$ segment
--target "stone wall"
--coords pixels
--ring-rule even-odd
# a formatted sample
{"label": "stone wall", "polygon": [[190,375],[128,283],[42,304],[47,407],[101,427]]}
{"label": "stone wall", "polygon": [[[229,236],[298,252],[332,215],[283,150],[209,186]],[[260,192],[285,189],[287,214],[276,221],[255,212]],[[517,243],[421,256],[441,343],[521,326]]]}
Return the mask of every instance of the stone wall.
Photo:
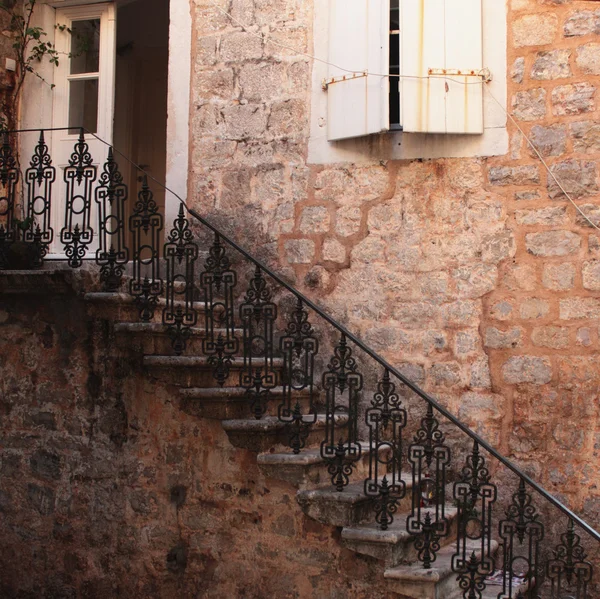
{"label": "stone wall", "polygon": [[[365,560],[340,545],[340,529],[318,523],[303,515],[295,499],[295,488],[285,483],[266,479],[257,466],[254,452],[233,448],[219,421],[197,418],[193,404],[181,400],[177,387],[159,382],[141,368],[141,356],[130,339],[118,344],[104,315],[116,315],[114,306],[107,311],[85,305],[81,296],[89,280],[58,273],[33,282],[34,295],[1,295],[0,318],[0,596],[4,599],[212,598],[289,599],[368,597],[389,598],[379,562]],[[14,286],[15,280],[2,275],[1,288]]]}
{"label": "stone wall", "polygon": [[[260,39],[260,32],[309,54],[313,52],[311,3],[300,0],[216,0],[219,5],[251,28],[248,33],[207,2],[195,0],[190,194],[198,208],[225,226],[243,245],[257,251],[407,373],[570,504],[598,523],[600,440],[598,386],[600,291],[600,236],[567,201],[513,123],[509,123],[510,154],[493,158],[378,163],[361,167],[345,164],[324,167],[307,163],[311,74],[310,59]],[[593,2],[570,0],[508,0],[510,111],[570,193],[595,224],[600,222],[598,180],[600,96],[600,11]]]}

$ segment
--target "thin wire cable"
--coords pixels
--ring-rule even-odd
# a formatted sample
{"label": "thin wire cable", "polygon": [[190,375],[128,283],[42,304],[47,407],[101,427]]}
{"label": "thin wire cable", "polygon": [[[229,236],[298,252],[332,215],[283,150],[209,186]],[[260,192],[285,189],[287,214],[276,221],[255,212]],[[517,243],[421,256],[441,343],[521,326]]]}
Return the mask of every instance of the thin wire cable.
{"label": "thin wire cable", "polygon": [[[451,81],[463,85],[481,85],[482,81],[462,81],[449,76],[439,75],[422,76],[414,75],[404,75],[388,73],[386,74],[368,72],[364,70],[353,70],[345,68],[321,58],[315,56],[283,43],[274,40],[266,34],[261,32],[252,31],[250,26],[237,19],[228,11],[222,8],[215,3],[209,0],[209,4],[231,20],[231,21],[239,26],[247,33],[272,44],[291,51],[297,55],[303,56],[312,60],[335,68],[343,72],[358,76],[364,76],[366,73],[368,76],[404,79],[424,80],[428,79],[443,80]],[[476,74],[483,77],[483,70]]]}
{"label": "thin wire cable", "polygon": [[[522,128],[513,116],[492,93],[489,88],[484,86],[489,95],[498,105],[522,135],[529,145],[533,150],[549,174],[568,200],[588,223],[594,228],[600,231],[600,227],[593,222],[582,210],[576,203],[565,189],[563,185],[553,172],[538,149],[532,141],[525,133]],[[586,189],[582,184],[577,181],[573,181],[583,189]]]}

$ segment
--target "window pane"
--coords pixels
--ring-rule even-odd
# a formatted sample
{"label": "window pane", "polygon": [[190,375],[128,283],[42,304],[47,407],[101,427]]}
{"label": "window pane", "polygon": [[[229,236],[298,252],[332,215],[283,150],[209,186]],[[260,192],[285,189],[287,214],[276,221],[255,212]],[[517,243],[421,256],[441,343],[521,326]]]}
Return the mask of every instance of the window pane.
{"label": "window pane", "polygon": [[391,0],[390,21],[390,31],[394,31],[399,29],[399,0]]}
{"label": "window pane", "polygon": [[89,20],[75,21],[72,23],[71,42],[71,74],[77,74],[99,72],[100,19],[91,19]]}
{"label": "window pane", "polygon": [[76,80],[70,82],[69,105],[69,127],[75,127],[68,133],[73,134],[79,133],[77,127],[84,127],[91,132],[97,132],[98,104],[98,79],[91,79],[89,80]]}

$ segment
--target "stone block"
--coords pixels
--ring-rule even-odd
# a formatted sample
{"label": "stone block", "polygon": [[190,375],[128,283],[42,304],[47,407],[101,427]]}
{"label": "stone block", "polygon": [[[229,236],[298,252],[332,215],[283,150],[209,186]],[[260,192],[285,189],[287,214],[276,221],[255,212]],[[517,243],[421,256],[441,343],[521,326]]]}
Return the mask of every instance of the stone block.
{"label": "stone block", "polygon": [[572,73],[569,62],[572,51],[565,49],[558,49],[556,50],[546,51],[537,53],[535,59],[531,72],[531,78],[535,80],[551,80],[571,77]]}
{"label": "stone block", "polygon": [[516,119],[523,121],[532,121],[539,120],[545,117],[546,113],[546,91],[540,87],[532,90],[517,92],[512,99],[512,111]]}
{"label": "stone block", "polygon": [[564,225],[568,221],[567,210],[566,206],[561,206],[559,207],[547,207],[538,209],[524,210],[516,210],[515,212],[516,220],[519,225],[543,225],[547,226],[558,225]]}
{"label": "stone block", "polygon": [[537,385],[548,384],[552,378],[552,367],[549,359],[540,357],[530,356],[511,356],[504,364],[502,368],[502,373],[504,381],[509,384],[514,384],[529,383]]}
{"label": "stone block", "polygon": [[456,269],[452,274],[457,290],[459,296],[463,298],[476,298],[481,297],[491,291],[496,287],[498,276],[498,270],[496,266],[492,264],[479,263],[474,265],[464,266]]}
{"label": "stone block", "polygon": [[582,10],[578,10],[578,11],[570,15],[566,20],[563,27],[563,32],[565,37],[569,37],[582,36],[592,34],[600,34],[600,11]]}
{"label": "stone block", "polygon": [[575,61],[578,68],[582,70],[584,73],[592,75],[600,75],[600,43],[592,42],[577,48]]}
{"label": "stone block", "polygon": [[510,74],[511,78],[514,83],[521,84],[523,81],[525,65],[525,61],[524,57],[519,57],[515,59],[515,60],[512,66]]}
{"label": "stone block", "polygon": [[514,197],[515,201],[528,201],[537,200],[541,197],[539,191],[521,191],[519,192],[515,192]]}
{"label": "stone block", "polygon": [[225,125],[225,130],[224,135],[227,139],[238,140],[255,139],[263,137],[265,134],[268,116],[264,106],[253,104],[239,105],[228,106],[222,109],[222,113]]}
{"label": "stone block", "polygon": [[575,297],[560,300],[559,307],[560,320],[593,319],[600,318],[600,299],[597,298]]}
{"label": "stone block", "polygon": [[526,246],[528,252],[536,256],[544,257],[559,256],[565,256],[575,254],[578,252],[581,246],[581,236],[570,231],[564,230],[559,230],[555,231],[551,231],[527,234],[525,238]]}
{"label": "stone block", "polygon": [[543,318],[548,315],[550,308],[548,301],[537,298],[528,298],[521,303],[520,308],[520,317],[527,320],[532,319],[538,319]]}
{"label": "stone block", "polygon": [[534,345],[540,347],[544,347],[554,349],[563,349],[569,346],[569,329],[564,327],[548,326],[543,327],[537,327],[533,329],[531,339]]}
{"label": "stone block", "polygon": [[254,102],[258,103],[271,101],[282,95],[282,90],[286,75],[285,70],[285,65],[280,63],[268,62],[262,62],[257,64],[253,63],[246,64],[239,70],[238,79],[241,92],[241,97],[246,99],[250,102]]}
{"label": "stone block", "polygon": [[545,265],[542,274],[542,283],[545,288],[557,291],[565,291],[573,288],[575,278],[576,270],[574,265],[570,263],[563,263],[557,264],[551,263]]}
{"label": "stone block", "polygon": [[584,347],[588,347],[591,346],[593,342],[592,337],[592,329],[588,327],[582,327],[577,330],[576,337],[576,344]]}
{"label": "stone block", "polygon": [[303,209],[300,218],[300,232],[307,234],[313,234],[324,233],[330,230],[330,216],[327,207],[323,206],[308,206]]}
{"label": "stone block", "polygon": [[291,239],[285,241],[284,244],[287,261],[291,264],[309,264],[314,259],[315,249],[314,241],[307,239]]}
{"label": "stone block", "polygon": [[552,44],[555,40],[558,29],[558,19],[556,15],[552,13],[541,13],[539,14],[528,14],[515,18],[512,24],[513,40],[516,47],[545,45]]}
{"label": "stone block", "polygon": [[[536,125],[531,129],[530,136],[531,141],[542,156],[558,156],[562,154],[566,151],[566,146],[567,136],[566,127],[562,125],[554,125],[546,127]],[[530,155],[535,156],[533,149],[528,145]]]}
{"label": "stone block", "polygon": [[502,321],[509,320],[512,316],[514,310],[513,305],[508,301],[504,300],[496,303],[492,305],[490,312],[490,316],[495,319]]}
{"label": "stone block", "polygon": [[583,263],[582,272],[583,288],[595,291],[600,291],[600,260],[591,260]]}
{"label": "stone block", "polygon": [[562,116],[580,114],[593,111],[595,110],[595,99],[596,87],[586,82],[559,86],[553,89],[551,97],[552,111],[555,116]]}
{"label": "stone block", "polygon": [[197,73],[194,83],[193,92],[194,102],[208,101],[218,98],[225,100],[230,100],[234,98],[234,76],[233,69],[221,69],[217,70],[203,70]]}
{"label": "stone block", "polygon": [[493,167],[489,169],[489,180],[492,185],[506,186],[509,185],[536,185],[540,183],[540,176],[538,167],[535,165],[508,167],[507,166]]}
{"label": "stone block", "polygon": [[505,331],[500,330],[494,327],[487,327],[485,331],[485,338],[484,342],[485,346],[494,349],[511,349],[521,345],[522,337],[522,328],[514,327]]}
{"label": "stone block", "polygon": [[233,32],[223,35],[220,42],[219,55],[222,62],[239,62],[261,58],[263,54],[263,44],[262,40],[252,33],[246,32]]}
{"label": "stone block", "polygon": [[362,214],[360,208],[357,206],[348,206],[337,209],[335,220],[335,230],[337,234],[343,237],[347,237],[356,234],[360,229]]}
{"label": "stone block", "polygon": [[[581,212],[577,211],[575,221],[578,226],[588,227],[592,227],[592,223],[597,226],[600,226],[600,206],[593,204],[584,204],[579,206]],[[589,247],[591,251],[593,245],[592,241],[592,237],[590,237]]]}
{"label": "stone block", "polygon": [[277,102],[272,106],[268,121],[268,127],[270,135],[279,136],[287,136],[301,134],[307,129],[306,110],[306,105],[304,101],[292,99]]}
{"label": "stone block", "polygon": [[335,262],[341,264],[345,262],[346,258],[346,248],[340,243],[335,239],[326,239],[323,244],[322,256],[323,260],[328,261]]}

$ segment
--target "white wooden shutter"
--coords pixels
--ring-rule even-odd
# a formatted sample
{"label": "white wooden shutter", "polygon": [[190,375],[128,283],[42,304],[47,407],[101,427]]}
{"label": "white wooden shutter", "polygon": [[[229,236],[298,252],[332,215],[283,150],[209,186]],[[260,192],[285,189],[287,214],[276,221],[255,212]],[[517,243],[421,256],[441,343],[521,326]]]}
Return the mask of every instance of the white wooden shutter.
{"label": "white wooden shutter", "polygon": [[[480,71],[483,67],[482,30],[482,0],[401,0],[401,74],[405,76],[400,81],[401,124],[405,132],[473,134],[483,133],[483,85],[476,78],[452,74],[447,78],[432,76],[428,77],[429,69],[459,70],[463,72]],[[411,79],[406,76],[421,77],[425,79]]]}
{"label": "white wooden shutter", "polygon": [[[329,62],[337,66],[330,66],[327,91],[328,97],[328,140],[332,141],[377,133],[389,129],[389,79],[380,75],[389,73],[389,34],[390,0],[330,0],[329,29]],[[342,69],[367,73],[367,76],[354,77]]]}

